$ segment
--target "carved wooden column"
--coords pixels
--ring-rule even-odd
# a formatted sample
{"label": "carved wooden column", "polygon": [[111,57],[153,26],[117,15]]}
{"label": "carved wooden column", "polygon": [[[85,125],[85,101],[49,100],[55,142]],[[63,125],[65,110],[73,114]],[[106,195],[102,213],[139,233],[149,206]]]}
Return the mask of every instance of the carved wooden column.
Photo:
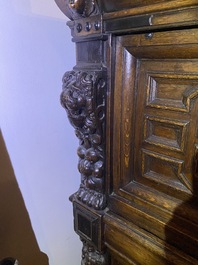
{"label": "carved wooden column", "polygon": [[82,265],[98,264],[103,265],[108,264],[108,257],[105,252],[105,248],[102,243],[103,235],[103,217],[106,205],[105,178],[105,129],[106,107],[106,91],[107,87],[106,70],[107,37],[102,34],[102,20],[99,8],[95,0],[76,0],[60,1],[56,0],[57,3],[61,9],[71,20],[68,25],[71,29],[73,40],[76,44],[77,58],[77,63],[73,70],[64,74],[63,79],[63,90],[61,96],[61,105],[65,108],[69,120],[72,125],[79,140],[79,147],[77,151],[79,158],[78,167],[81,177],[81,183],[77,192],[70,197],[74,208],[74,227],[76,232],[80,237],[83,243],[82,258]]}

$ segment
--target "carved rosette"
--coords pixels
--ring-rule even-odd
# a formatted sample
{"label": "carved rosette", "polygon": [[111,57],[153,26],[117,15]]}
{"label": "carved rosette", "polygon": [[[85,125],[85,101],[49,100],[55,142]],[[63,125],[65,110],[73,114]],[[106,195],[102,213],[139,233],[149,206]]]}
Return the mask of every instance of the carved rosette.
{"label": "carved rosette", "polygon": [[61,104],[66,110],[70,122],[75,129],[76,135],[79,138],[80,144],[77,152],[79,157],[78,169],[81,174],[81,184],[79,189],[75,195],[76,198],[87,205],[97,210],[105,209],[106,203],[106,198],[104,190],[104,159],[105,137],[104,131],[105,107],[105,88],[106,84],[102,71],[89,72],[77,71],[72,71],[70,72],[66,72],[63,78],[63,91],[61,95]]}

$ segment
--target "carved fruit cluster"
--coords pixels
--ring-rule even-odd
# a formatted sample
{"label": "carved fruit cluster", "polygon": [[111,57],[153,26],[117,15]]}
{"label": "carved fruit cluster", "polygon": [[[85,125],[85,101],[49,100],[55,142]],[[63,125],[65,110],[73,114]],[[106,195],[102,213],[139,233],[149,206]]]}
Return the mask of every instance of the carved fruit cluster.
{"label": "carved fruit cluster", "polygon": [[79,157],[78,169],[81,174],[81,185],[79,190],[76,194],[77,198],[90,206],[92,206],[96,209],[101,209],[105,207],[106,199],[104,193],[104,128],[105,106],[105,99],[104,95],[105,83],[101,76],[101,72],[88,73],[79,71],[72,71],[66,73],[63,78],[63,91],[61,95],[61,102],[67,113],[69,120],[75,129],[76,134],[80,141],[80,145],[77,152]]}

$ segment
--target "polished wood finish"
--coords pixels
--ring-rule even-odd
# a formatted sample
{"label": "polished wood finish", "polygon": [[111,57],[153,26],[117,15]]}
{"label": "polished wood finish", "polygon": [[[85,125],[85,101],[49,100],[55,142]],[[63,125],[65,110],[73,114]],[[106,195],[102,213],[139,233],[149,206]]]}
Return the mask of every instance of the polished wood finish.
{"label": "polished wood finish", "polygon": [[82,264],[119,265],[169,264],[182,265],[198,264],[198,125],[197,121],[198,99],[198,2],[193,0],[175,1],[160,0],[156,1],[112,1],[55,0],[60,8],[71,20],[68,24],[77,49],[77,63],[73,70],[64,75],[61,102],[80,141],[78,150],[79,162],[78,166],[81,177],[80,189],[71,197],[74,207],[74,227],[83,242]]}

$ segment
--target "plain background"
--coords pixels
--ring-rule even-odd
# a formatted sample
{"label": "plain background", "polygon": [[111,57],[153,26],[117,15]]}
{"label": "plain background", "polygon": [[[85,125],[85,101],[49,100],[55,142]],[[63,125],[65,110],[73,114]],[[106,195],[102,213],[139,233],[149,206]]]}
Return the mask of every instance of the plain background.
{"label": "plain background", "polygon": [[67,19],[58,8],[53,0],[0,0],[0,127],[13,168],[19,186],[25,203],[40,250],[47,254],[50,265],[75,265],[80,264],[81,256],[81,243],[73,229],[73,220],[72,205],[67,198],[79,188],[80,178],[77,168],[78,159],[76,153],[78,142],[73,129],[67,119],[66,114],[59,101],[61,90],[61,79],[65,71],[71,70],[75,64],[75,46],[71,41],[70,31],[66,24]]}

